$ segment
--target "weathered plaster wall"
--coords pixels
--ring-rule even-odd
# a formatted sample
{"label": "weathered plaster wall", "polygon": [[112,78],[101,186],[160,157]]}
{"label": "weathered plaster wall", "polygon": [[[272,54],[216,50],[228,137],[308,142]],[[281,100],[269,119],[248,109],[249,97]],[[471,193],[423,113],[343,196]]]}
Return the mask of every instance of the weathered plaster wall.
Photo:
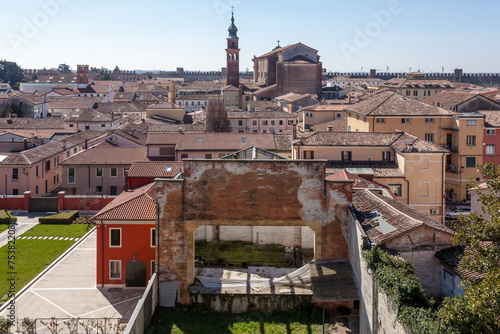
{"label": "weathered plaster wall", "polygon": [[338,182],[324,181],[326,161],[276,161],[184,160],[184,180],[157,180],[157,197],[160,207],[160,256],[158,260],[160,281],[180,281],[178,300],[182,303],[190,303],[188,287],[194,280],[194,230],[203,225],[238,226],[307,226],[315,232],[314,247],[316,260],[337,259],[347,258],[348,247],[342,232],[342,226],[347,224],[348,206],[352,198],[351,182]]}

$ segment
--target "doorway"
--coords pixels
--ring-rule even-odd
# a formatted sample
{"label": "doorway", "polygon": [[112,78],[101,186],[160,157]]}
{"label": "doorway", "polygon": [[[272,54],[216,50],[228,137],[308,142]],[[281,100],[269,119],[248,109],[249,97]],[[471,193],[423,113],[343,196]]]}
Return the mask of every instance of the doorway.
{"label": "doorway", "polygon": [[133,259],[126,264],[126,287],[145,287],[147,280],[147,266],[145,262],[138,260]]}

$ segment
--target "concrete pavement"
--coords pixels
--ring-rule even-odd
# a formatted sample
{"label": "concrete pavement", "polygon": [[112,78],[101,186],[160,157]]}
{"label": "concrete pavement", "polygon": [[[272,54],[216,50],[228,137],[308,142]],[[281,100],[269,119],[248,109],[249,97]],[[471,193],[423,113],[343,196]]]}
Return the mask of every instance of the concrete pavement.
{"label": "concrete pavement", "polygon": [[[53,317],[64,318],[78,317],[83,318],[100,318],[104,317],[115,318],[123,318],[125,323],[131,315],[138,301],[141,297],[145,289],[141,288],[110,289],[96,287],[96,232],[94,231],[75,248],[33,284],[29,289],[16,297],[16,317],[21,320],[25,317],[34,318],[49,318]],[[7,310],[3,310],[0,314],[4,318],[7,314]],[[37,322],[37,327],[41,326]]]}

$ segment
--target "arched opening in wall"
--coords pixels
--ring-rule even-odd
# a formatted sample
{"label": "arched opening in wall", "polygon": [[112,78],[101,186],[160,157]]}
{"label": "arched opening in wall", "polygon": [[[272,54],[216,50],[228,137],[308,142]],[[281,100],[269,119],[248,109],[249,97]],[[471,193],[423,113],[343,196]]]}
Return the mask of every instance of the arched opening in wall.
{"label": "arched opening in wall", "polygon": [[232,44],[231,48],[234,49],[235,49],[235,44],[233,41]]}
{"label": "arched opening in wall", "polygon": [[194,233],[195,245],[195,267],[196,275],[203,275],[204,269],[230,268],[255,272],[260,267],[284,268],[279,273],[294,271],[314,259],[315,233],[309,226],[226,226],[204,225],[197,228]]}
{"label": "arched opening in wall", "polygon": [[238,60],[238,54],[235,53],[234,55],[234,59],[237,60]]}
{"label": "arched opening in wall", "polygon": [[228,60],[231,60],[232,56],[233,55],[229,53],[228,56]]}

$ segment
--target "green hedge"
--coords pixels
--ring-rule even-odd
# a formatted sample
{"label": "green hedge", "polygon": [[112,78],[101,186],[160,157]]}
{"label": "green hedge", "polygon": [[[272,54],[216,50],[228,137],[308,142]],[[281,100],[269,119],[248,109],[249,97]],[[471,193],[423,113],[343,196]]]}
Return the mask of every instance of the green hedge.
{"label": "green hedge", "polygon": [[9,224],[11,220],[14,220],[14,222],[17,222],[17,219],[14,215],[13,217],[12,211],[5,212],[7,211],[3,210],[0,210],[0,224]]}
{"label": "green hedge", "polygon": [[77,211],[72,211],[68,212],[63,212],[53,215],[39,218],[39,223],[42,224],[71,224],[78,216],[79,212]]}

